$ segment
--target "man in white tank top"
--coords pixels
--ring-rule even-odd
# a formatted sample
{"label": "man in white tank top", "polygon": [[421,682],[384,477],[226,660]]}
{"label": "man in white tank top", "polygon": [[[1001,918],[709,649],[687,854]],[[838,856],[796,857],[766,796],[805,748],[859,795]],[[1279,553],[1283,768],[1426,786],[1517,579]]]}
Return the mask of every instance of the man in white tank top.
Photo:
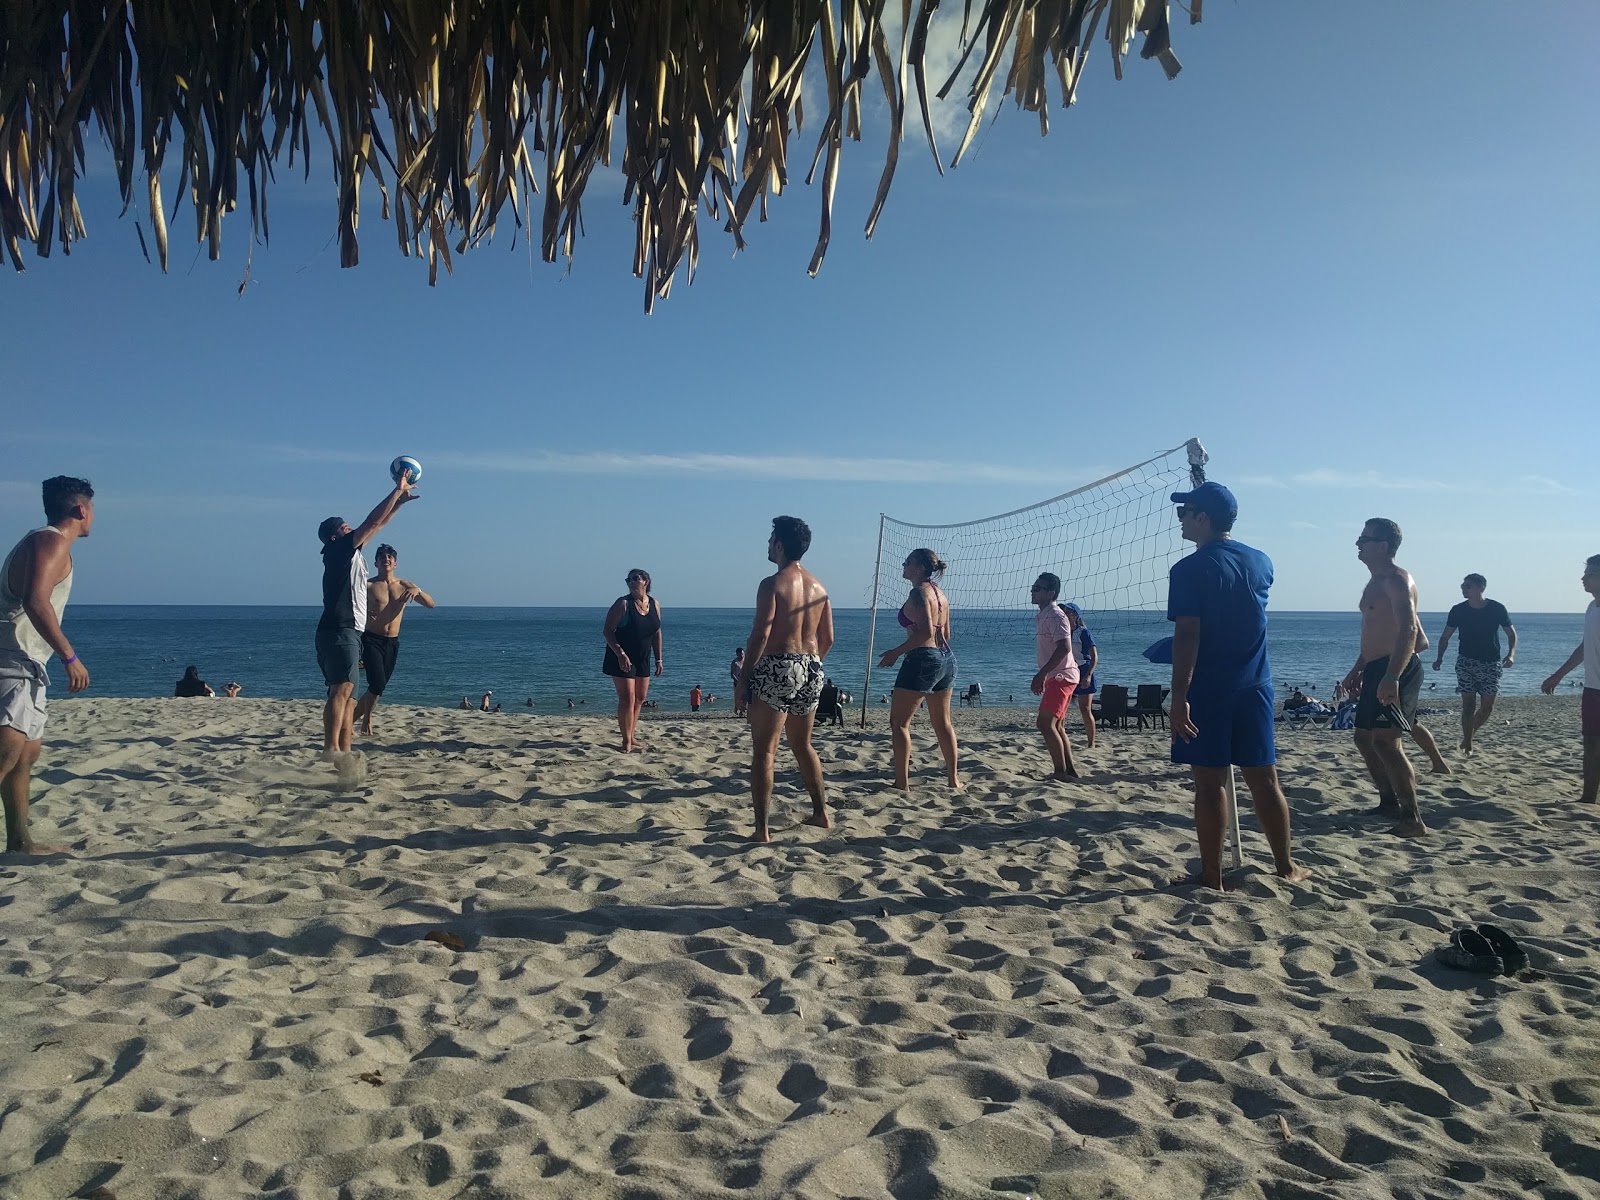
{"label": "man in white tank top", "polygon": [[31,771],[40,753],[47,715],[47,664],[52,655],[59,655],[67,669],[70,694],[85,690],[90,676],[59,624],[72,586],[72,542],[89,534],[94,520],[93,490],[88,481],[61,475],[44,481],[42,490],[47,525],[26,535],[0,563],[0,796],[3,800],[6,828],[6,852],[37,855],[66,852],[64,847],[37,846],[29,835],[28,820]]}

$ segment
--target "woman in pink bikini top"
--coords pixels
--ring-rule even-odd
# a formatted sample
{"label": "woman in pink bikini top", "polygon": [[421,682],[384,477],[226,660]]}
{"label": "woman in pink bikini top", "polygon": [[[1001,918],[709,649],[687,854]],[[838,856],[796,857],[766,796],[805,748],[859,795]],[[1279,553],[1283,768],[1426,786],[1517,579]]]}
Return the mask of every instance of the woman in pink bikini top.
{"label": "woman in pink bikini top", "polygon": [[911,594],[896,615],[907,636],[901,644],[885,652],[878,665],[886,668],[901,660],[890,704],[895,787],[909,791],[910,721],[924,700],[946,764],[947,781],[952,788],[960,789],[957,767],[958,750],[949,706],[958,663],[949,642],[950,607],[936,580],[947,566],[931,549],[917,548],[906,557],[902,575],[912,586]]}

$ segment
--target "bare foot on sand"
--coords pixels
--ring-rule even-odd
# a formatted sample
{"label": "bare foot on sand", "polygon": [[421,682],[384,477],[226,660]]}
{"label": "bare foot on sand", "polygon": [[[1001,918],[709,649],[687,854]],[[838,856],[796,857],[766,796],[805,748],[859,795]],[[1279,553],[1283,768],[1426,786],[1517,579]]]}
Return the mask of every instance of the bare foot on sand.
{"label": "bare foot on sand", "polygon": [[765,844],[771,842],[770,829],[764,828],[757,828],[752,835],[751,841],[756,843]]}
{"label": "bare foot on sand", "polygon": [[831,818],[825,813],[820,814],[816,814],[804,819],[802,823],[811,826],[823,829],[831,829],[832,825]]}
{"label": "bare foot on sand", "polygon": [[1225,882],[1220,876],[1214,883],[1200,874],[1180,874],[1169,877],[1167,886],[1173,888],[1203,888],[1216,891],[1226,891]]}
{"label": "bare foot on sand", "polygon": [[1287,872],[1277,872],[1277,876],[1287,882],[1295,883],[1304,881],[1312,877],[1312,871],[1308,868],[1295,863]]}
{"label": "bare foot on sand", "polygon": [[1429,831],[1420,818],[1411,818],[1400,822],[1393,827],[1390,832],[1400,837],[1411,838],[1426,836]]}
{"label": "bare foot on sand", "polygon": [[69,847],[64,845],[45,845],[29,844],[21,847],[8,847],[5,852],[6,857],[13,855],[34,858],[70,855],[71,851]]}
{"label": "bare foot on sand", "polygon": [[1442,759],[1432,765],[1431,773],[1437,775],[1447,775],[1451,774],[1451,767]]}

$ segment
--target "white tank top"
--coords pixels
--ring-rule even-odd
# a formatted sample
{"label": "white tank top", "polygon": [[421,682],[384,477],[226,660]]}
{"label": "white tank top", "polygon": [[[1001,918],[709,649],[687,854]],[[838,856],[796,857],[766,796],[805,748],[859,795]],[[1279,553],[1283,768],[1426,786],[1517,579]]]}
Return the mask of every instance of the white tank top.
{"label": "white tank top", "polygon": [[[35,627],[25,608],[25,598],[14,593],[10,586],[12,563],[23,543],[19,542],[0,567],[0,651],[19,651],[43,666],[48,663],[54,652]],[[51,590],[50,603],[59,623],[70,593],[74,573],[70,568],[68,574]],[[65,537],[61,531],[46,525],[33,533],[47,532]]]}

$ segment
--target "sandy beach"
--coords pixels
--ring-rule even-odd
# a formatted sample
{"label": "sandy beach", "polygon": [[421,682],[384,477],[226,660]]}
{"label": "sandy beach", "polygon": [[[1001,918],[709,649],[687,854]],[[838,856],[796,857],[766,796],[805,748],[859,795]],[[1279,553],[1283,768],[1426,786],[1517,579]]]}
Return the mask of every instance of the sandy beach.
{"label": "sandy beach", "polygon": [[[57,704],[35,785],[37,833],[75,847],[73,859],[0,865],[0,1196],[7,1200],[454,1197],[811,1197],[1587,1197],[1600,1195],[1599,813],[1578,810],[1577,704],[1571,697],[1503,701],[1473,760],[1459,759],[1455,714],[1428,718],[1456,773],[1422,780],[1426,843],[1388,837],[1348,732],[1280,731],[1280,763],[1309,884],[1281,884],[1247,807],[1244,865],[1225,896],[1165,885],[1196,860],[1187,779],[1167,762],[1164,732],[1105,730],[1081,783],[1055,784],[1027,713],[960,711],[967,795],[945,789],[927,724],[916,725],[911,797],[890,790],[887,719],[817,734],[835,805],[835,829],[808,829],[798,776],[782,757],[771,846],[750,846],[745,727],[725,714],[645,719],[643,754],[621,756],[610,720],[383,707],[364,786],[344,792],[314,759],[318,706],[298,702],[85,700]],[[1534,970],[1520,979],[1490,979],[1441,968],[1431,957],[1454,926],[1488,920],[1524,939]]]}

